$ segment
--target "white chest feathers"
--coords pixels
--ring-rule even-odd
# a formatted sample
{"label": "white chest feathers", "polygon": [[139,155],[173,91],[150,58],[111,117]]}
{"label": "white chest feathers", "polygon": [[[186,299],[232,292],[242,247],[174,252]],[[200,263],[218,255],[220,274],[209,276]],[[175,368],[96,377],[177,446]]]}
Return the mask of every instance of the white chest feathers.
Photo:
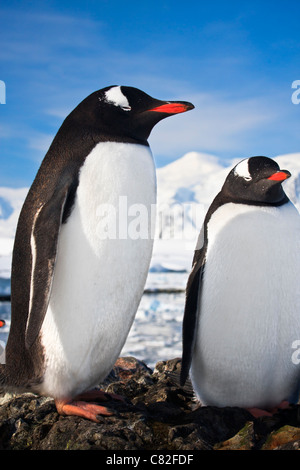
{"label": "white chest feathers", "polygon": [[202,403],[220,406],[231,406],[258,407],[278,405],[282,400],[288,400],[295,394],[299,380],[299,367],[292,362],[293,343],[300,338],[300,217],[294,206],[290,203],[277,208],[240,205],[230,203],[219,208],[212,216],[208,224],[208,247],[203,281],[196,343],[191,372],[195,390]]}
{"label": "white chest feathers", "polygon": [[151,153],[148,147],[130,144],[108,143],[100,143],[92,151],[81,168],[75,203],[67,223],[62,226],[59,238],[58,251],[50,303],[42,329],[42,341],[45,352],[46,370],[42,393],[58,397],[73,395],[98,383],[109,373],[123,346],[132,323],[142,295],[148,271],[152,250],[154,229],[152,225],[156,196],[155,170]]}

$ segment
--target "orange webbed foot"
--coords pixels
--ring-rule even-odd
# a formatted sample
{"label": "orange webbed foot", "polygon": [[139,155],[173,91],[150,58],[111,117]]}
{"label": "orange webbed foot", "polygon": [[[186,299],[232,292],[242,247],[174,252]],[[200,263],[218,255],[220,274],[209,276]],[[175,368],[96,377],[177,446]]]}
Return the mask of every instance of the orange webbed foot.
{"label": "orange webbed foot", "polygon": [[256,418],[266,416],[272,416],[282,409],[288,409],[290,405],[288,401],[282,401],[278,406],[271,409],[267,409],[253,408],[246,408],[252,415],[252,416]]}
{"label": "orange webbed foot", "polygon": [[97,401],[101,401],[116,400],[124,402],[125,401],[123,397],[119,395],[107,393],[101,390],[91,390],[78,395],[72,399],[56,399],[55,403],[57,410],[60,415],[79,416],[90,420],[94,422],[99,423],[100,422],[98,418],[99,415],[104,416],[110,416],[114,414],[111,410],[105,406],[100,405],[94,402]]}

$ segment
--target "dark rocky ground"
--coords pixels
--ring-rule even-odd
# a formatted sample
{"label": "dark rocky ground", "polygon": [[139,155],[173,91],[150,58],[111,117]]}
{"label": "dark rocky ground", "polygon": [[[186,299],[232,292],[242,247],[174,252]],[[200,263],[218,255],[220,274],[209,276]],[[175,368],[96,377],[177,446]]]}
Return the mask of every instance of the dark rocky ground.
{"label": "dark rocky ground", "polygon": [[0,396],[0,450],[108,450],[113,451],[126,450],[173,451],[222,450],[300,450],[300,405],[295,406],[287,410],[282,410],[272,417],[263,417],[255,419],[245,410],[237,408],[200,407],[195,401],[191,390],[181,388],[177,385],[176,376],[180,369],[180,360],[176,359],[158,363],[152,372],[145,364],[133,358],[119,358],[109,378],[102,387],[108,392],[120,394],[125,397],[125,402],[112,401],[108,403],[115,414],[108,417],[102,417],[100,423],[95,423],[79,417],[59,416],[52,399],[26,394],[14,396]]}

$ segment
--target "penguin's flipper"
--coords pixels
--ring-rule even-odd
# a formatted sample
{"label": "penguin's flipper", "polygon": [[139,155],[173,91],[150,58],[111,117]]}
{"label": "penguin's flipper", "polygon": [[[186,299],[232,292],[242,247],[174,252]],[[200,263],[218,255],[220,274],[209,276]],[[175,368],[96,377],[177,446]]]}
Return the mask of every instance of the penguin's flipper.
{"label": "penguin's flipper", "polygon": [[180,380],[180,384],[183,386],[187,380],[192,359],[192,356],[195,343],[197,320],[198,304],[200,299],[203,273],[205,264],[205,254],[206,250],[204,246],[200,249],[195,251],[192,270],[188,279],[186,290],[186,298],[183,322],[183,349]]}
{"label": "penguin's flipper", "polygon": [[30,292],[29,310],[25,338],[26,347],[30,348],[38,335],[46,313],[50,296],[57,250],[58,239],[66,202],[69,193],[70,185],[67,182],[59,187],[48,201],[39,208],[35,216],[31,236],[31,248],[32,262]]}

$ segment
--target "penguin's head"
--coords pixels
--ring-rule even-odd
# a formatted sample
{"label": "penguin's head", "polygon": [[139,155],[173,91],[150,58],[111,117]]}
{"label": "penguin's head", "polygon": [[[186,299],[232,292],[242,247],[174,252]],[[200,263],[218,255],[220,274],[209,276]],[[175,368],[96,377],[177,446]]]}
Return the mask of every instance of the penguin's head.
{"label": "penguin's head", "polygon": [[225,181],[222,191],[234,200],[241,201],[266,204],[279,204],[284,201],[287,197],[281,184],[292,175],[288,170],[281,170],[278,164],[273,160],[269,158],[261,156],[256,156],[241,161],[232,169]]}
{"label": "penguin's head", "polygon": [[187,111],[195,108],[191,103],[183,101],[163,101],[153,98],[137,88],[125,86],[110,86],[97,91],[90,95],[78,105],[73,112],[73,118],[77,115],[82,124],[86,124],[93,133],[93,137],[97,140],[123,141],[146,143],[152,129],[159,121],[169,116]]}

